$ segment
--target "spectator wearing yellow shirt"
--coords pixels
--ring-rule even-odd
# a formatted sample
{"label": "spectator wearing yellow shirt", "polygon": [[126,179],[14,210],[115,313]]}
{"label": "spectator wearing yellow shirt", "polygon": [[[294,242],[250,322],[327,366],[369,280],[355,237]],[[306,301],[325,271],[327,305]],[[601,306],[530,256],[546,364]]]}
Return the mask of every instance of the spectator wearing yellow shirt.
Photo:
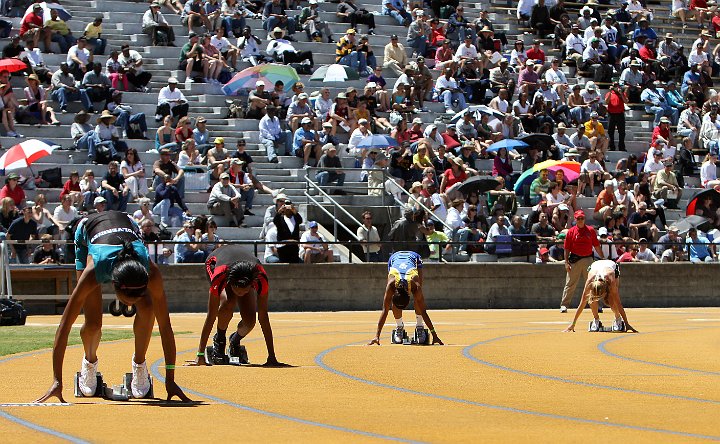
{"label": "spectator wearing yellow shirt", "polygon": [[58,11],[54,9],[50,9],[51,19],[46,21],[44,25],[48,31],[45,35],[45,42],[46,48],[50,48],[51,42],[56,42],[60,47],[61,53],[66,54],[71,46],[72,46],[76,43],[76,39],[72,34],[66,22],[58,17]]}
{"label": "spectator wearing yellow shirt", "polygon": [[106,39],[101,37],[102,31],[102,23],[103,19],[102,16],[97,16],[93,22],[87,25],[83,34],[86,38],[93,49],[93,54],[98,55],[103,55],[106,47],[107,41]]}
{"label": "spectator wearing yellow shirt", "polygon": [[608,148],[609,140],[607,136],[603,125],[599,120],[599,114],[593,111],[590,115],[590,120],[585,123],[585,135],[589,138],[591,145],[591,150],[600,152],[602,157],[603,157]]}
{"label": "spectator wearing yellow shirt", "polygon": [[413,165],[418,176],[427,168],[434,168],[431,160],[429,156],[429,145],[424,141],[418,142],[417,152],[413,156]]}

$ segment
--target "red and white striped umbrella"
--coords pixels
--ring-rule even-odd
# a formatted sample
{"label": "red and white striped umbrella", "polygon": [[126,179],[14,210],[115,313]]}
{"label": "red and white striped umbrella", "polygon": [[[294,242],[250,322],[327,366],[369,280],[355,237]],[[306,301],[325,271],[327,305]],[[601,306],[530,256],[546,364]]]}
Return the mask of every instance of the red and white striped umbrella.
{"label": "red and white striped umbrella", "polygon": [[0,169],[5,171],[19,169],[28,167],[36,161],[51,154],[54,149],[58,147],[58,145],[35,139],[30,139],[11,147],[7,151],[0,159]]}

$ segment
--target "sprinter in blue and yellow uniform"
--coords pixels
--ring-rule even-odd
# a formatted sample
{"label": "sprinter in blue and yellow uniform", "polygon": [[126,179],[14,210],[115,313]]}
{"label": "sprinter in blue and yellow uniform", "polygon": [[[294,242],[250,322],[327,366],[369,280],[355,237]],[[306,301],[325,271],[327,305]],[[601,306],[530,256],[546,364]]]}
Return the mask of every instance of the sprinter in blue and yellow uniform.
{"label": "sprinter in blue and yellow uniform", "polygon": [[103,310],[101,284],[112,282],[118,300],[129,306],[134,305],[137,310],[133,328],[135,336],[135,349],[132,361],[133,377],[131,385],[132,397],[142,398],[147,395],[151,386],[145,357],[150,341],[155,320],[157,321],[165,358],[167,400],[177,395],[182,401],[189,401],[174,379],[176,347],[163,286],[163,280],[158,267],[149,261],[149,256],[138,227],[127,214],[115,210],[90,215],[79,222],[75,236],[76,266],[78,277],[77,285],[70,296],[57,330],[53,350],[53,368],[54,380],[49,390],[36,402],[42,402],[54,396],[63,402],[62,368],[69,335],[73,324],[82,310],[85,320],[80,332],[85,354],[82,363],[78,384],[83,396],[92,396],[96,393],[97,385],[98,358],[96,353],[100,342]]}
{"label": "sprinter in blue and yellow uniform", "polygon": [[416,327],[417,333],[426,334],[424,325],[426,323],[432,336],[432,344],[444,345],[437,335],[427,312],[422,286],[423,280],[422,259],[417,253],[410,251],[398,251],[391,256],[388,262],[388,276],[382,311],[378,324],[376,337],[368,345],[380,344],[380,336],[389,311],[392,309],[397,325],[394,342],[402,342],[404,327],[402,316],[402,310],[410,303],[410,293],[414,299],[414,308],[417,322]]}

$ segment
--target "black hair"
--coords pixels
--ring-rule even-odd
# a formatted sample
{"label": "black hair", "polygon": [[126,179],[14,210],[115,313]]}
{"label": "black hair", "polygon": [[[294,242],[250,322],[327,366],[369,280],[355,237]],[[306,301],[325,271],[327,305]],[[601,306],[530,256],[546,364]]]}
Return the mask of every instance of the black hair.
{"label": "black hair", "polygon": [[229,268],[227,279],[227,283],[230,285],[245,288],[249,286],[258,278],[259,274],[257,267],[257,263],[248,261],[235,261]]}
{"label": "black hair", "polygon": [[147,269],[142,263],[138,254],[130,240],[124,240],[122,248],[118,253],[112,271],[111,278],[116,292],[121,292],[129,297],[134,298],[142,296],[145,291],[149,281],[149,277]]}
{"label": "black hair", "polygon": [[410,295],[408,289],[408,283],[405,281],[401,281],[395,285],[395,292],[392,299],[392,302],[394,306],[400,309],[404,309],[409,303],[410,299]]}

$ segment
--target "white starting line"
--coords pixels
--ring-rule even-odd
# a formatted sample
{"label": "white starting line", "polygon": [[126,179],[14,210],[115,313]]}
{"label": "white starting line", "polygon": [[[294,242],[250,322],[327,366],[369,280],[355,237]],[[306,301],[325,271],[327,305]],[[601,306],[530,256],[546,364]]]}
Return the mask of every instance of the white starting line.
{"label": "white starting line", "polygon": [[71,406],[71,403],[0,403],[0,407],[60,407]]}

